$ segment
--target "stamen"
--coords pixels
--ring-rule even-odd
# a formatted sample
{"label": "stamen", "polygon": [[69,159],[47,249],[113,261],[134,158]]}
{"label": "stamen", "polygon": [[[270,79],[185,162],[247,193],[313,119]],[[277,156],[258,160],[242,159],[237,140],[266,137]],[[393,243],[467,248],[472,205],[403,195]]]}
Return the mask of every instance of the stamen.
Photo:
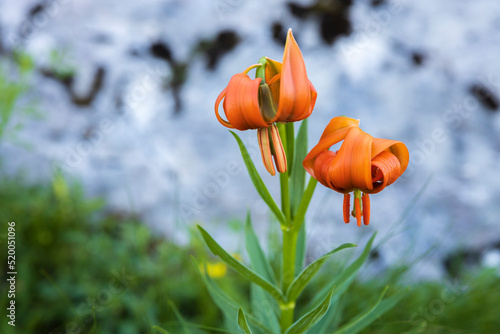
{"label": "stamen", "polygon": [[361,216],[362,216],[360,199],[355,197],[354,199],[355,211],[355,216],[357,220],[357,225],[360,226],[361,226]]}
{"label": "stamen", "polygon": [[269,136],[269,132],[268,128],[259,128],[257,131],[258,141],[264,165],[269,173],[274,176],[276,174],[274,166],[272,160],[271,150]]}
{"label": "stamen", "polygon": [[369,195],[365,193],[364,193],[362,197],[363,215],[363,221],[365,225],[369,225],[370,217],[370,202]]}
{"label": "stamen", "polygon": [[343,215],[344,221],[346,224],[350,222],[350,194],[348,193],[349,194],[344,194],[343,211]]}
{"label": "stamen", "polygon": [[276,124],[273,123],[271,126],[271,136],[272,144],[274,148],[274,159],[276,166],[277,169],[279,173],[285,173],[287,170],[287,163],[286,156],[280,136]]}

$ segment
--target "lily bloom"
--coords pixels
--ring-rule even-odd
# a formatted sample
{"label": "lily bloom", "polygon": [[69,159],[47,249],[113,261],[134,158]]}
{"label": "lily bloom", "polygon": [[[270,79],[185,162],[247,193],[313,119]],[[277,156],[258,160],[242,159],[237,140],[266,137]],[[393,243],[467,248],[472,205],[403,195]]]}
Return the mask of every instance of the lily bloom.
{"label": "lily bloom", "polygon": [[[250,66],[244,72],[233,75],[228,85],[218,96],[215,103],[215,113],[220,123],[226,127],[240,130],[257,129],[258,141],[265,167],[271,175],[275,175],[275,170],[272,160],[273,156],[278,172],[283,173],[287,170],[286,154],[275,122],[293,122],[302,120],[308,117],[313,110],[317,94],[307,76],[303,57],[290,29],[287,36],[282,63],[268,58],[263,59],[261,63]],[[223,119],[218,111],[221,100],[227,121]],[[255,79],[251,79],[247,73],[254,68],[258,68]]]}
{"label": "lily bloom", "polygon": [[[303,165],[307,172],[325,186],[345,195],[343,209],[345,223],[349,223],[350,217],[350,193],[354,191],[354,208],[352,215],[356,217],[358,226],[361,226],[361,216],[365,225],[369,225],[370,215],[370,207],[369,194],[378,193],[398,179],[407,168],[409,161],[409,153],[405,145],[399,141],[375,138],[359,129],[359,120],[341,116],[333,118],[324,131],[318,143],[308,154],[303,161]],[[335,152],[328,150],[334,145],[343,141],[339,150]]]}

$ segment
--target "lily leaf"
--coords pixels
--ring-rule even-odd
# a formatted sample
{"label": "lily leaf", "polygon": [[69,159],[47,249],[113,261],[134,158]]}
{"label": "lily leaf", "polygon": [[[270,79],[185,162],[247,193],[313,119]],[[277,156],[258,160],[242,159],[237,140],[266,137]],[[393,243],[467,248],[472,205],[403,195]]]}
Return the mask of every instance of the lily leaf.
{"label": "lily leaf", "polygon": [[244,313],[242,309],[240,307],[238,311],[237,321],[239,328],[243,330],[245,333],[246,334],[252,334],[252,332],[249,327]]}
{"label": "lily leaf", "polygon": [[298,296],[315,274],[320,270],[323,265],[329,258],[333,254],[343,249],[347,248],[356,247],[357,245],[349,243],[346,243],[333,250],[319,258],[312,263],[300,273],[298,277],[296,277],[290,286],[286,294],[287,300],[296,300]]}
{"label": "lily leaf", "polygon": [[330,302],[333,291],[333,288],[324,300],[313,310],[302,317],[290,327],[286,330],[285,334],[300,334],[306,332],[310,328],[316,324],[324,315],[327,311],[330,305]]}
{"label": "lily leaf", "polygon": [[261,178],[257,171],[253,162],[244,144],[237,134],[232,131],[230,131],[235,138],[238,144],[245,164],[249,173],[251,179],[257,191],[261,197],[268,206],[273,213],[281,224],[286,224],[286,220],[285,217],[275,202]]}
{"label": "lily leaf", "polygon": [[263,288],[265,290],[279,302],[284,302],[284,298],[279,288],[274,285],[264,278],[237,260],[224,250],[200,225],[197,226],[201,233],[203,238],[210,249],[214,254],[218,256],[227,264],[234,269],[244,277]]}

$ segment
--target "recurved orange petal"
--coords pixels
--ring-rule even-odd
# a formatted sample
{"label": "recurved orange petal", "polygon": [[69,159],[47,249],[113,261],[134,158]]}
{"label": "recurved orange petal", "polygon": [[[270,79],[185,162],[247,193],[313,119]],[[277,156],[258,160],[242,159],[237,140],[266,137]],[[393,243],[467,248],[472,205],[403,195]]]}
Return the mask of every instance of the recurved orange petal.
{"label": "recurved orange petal", "polygon": [[371,164],[371,156],[372,136],[365,133],[358,127],[351,127],[348,132],[337,154],[336,158],[333,162],[333,166],[330,170],[330,176],[335,187],[346,190],[363,189],[372,189]]}
{"label": "recurved orange petal", "polygon": [[[268,127],[270,123],[266,122],[261,113],[259,106],[258,91],[261,78],[252,79],[244,73],[238,73],[232,77],[226,89],[221,93],[217,99],[215,107],[216,114],[219,121],[223,126],[235,128],[239,130],[256,129],[264,127]],[[224,112],[228,121],[223,120],[218,113],[218,108],[222,98],[224,98],[223,105]]]}
{"label": "recurved orange petal", "polygon": [[328,151],[330,147],[336,144],[344,139],[348,132],[350,128],[358,126],[359,120],[341,116],[332,119],[327,126],[324,131],[322,135],[318,144],[308,153],[303,162],[303,165],[307,172],[316,178],[314,164],[314,159],[320,154],[325,151]]}

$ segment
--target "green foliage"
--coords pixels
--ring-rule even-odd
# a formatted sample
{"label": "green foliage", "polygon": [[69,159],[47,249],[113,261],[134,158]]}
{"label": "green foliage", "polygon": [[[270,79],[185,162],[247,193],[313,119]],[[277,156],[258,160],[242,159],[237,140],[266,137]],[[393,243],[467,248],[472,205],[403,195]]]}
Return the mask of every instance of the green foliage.
{"label": "green foliage", "polygon": [[[168,304],[169,299],[179,307],[179,311],[190,321],[215,326],[220,326],[220,316],[190,263],[189,254],[204,254],[194,241],[188,248],[178,246],[166,240],[135,219],[119,213],[105,213],[102,200],[86,200],[79,186],[66,184],[62,178],[56,178],[51,186],[27,185],[20,179],[10,179],[3,177],[0,181],[0,261],[5,264],[7,251],[6,241],[7,222],[15,220],[16,234],[16,328],[7,325],[7,321],[0,322],[0,333],[67,333],[89,333],[95,320],[97,333],[151,333],[150,325],[158,325],[168,331],[178,333],[178,321]],[[2,286],[6,281],[6,270],[1,270],[0,275]],[[0,299],[2,307],[8,302],[6,294],[2,293]],[[235,280],[228,280],[225,285],[230,287]]]}

